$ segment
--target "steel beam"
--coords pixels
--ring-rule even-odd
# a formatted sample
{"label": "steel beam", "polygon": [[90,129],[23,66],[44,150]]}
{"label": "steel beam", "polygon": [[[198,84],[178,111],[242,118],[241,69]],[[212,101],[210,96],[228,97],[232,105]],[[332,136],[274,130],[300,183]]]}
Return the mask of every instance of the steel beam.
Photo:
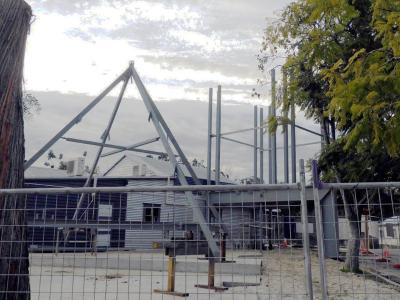
{"label": "steel beam", "polygon": [[257,142],[258,137],[258,133],[257,129],[258,123],[258,107],[256,106],[254,106],[254,117],[253,115],[254,121],[253,141],[253,173],[254,183],[258,183],[257,177],[258,178],[257,166],[257,162],[258,156],[257,158],[258,153],[257,149],[258,145],[258,140]]}
{"label": "steel beam", "polygon": [[125,150],[119,149],[111,151],[107,153],[102,154],[101,157],[105,157],[116,154],[120,153],[126,150],[131,150],[141,146],[147,145],[155,142],[159,141],[160,138],[158,137],[156,138],[148,139],[142,142],[136,143],[132,145],[125,147],[126,148]]}
{"label": "steel beam", "polygon": [[75,125],[79,123],[85,115],[89,112],[112,90],[123,80],[130,77],[131,71],[129,67],[96,98],[88,105],[77,115],[63,128],[52,138],[36,153],[24,164],[24,169],[27,169],[34,163],[47,151],[66,133]]}
{"label": "steel beam", "polygon": [[[167,155],[166,153],[162,152],[155,151],[142,149],[138,149],[132,148],[134,149],[128,149],[128,147],[111,144],[104,144],[104,148],[118,149],[122,151],[126,151],[150,154],[162,156]],[[67,140],[65,141],[76,143],[89,145],[96,146],[101,146],[100,142],[91,141],[80,139],[70,138],[66,137],[62,137],[62,139]]]}
{"label": "steel beam", "polygon": [[262,126],[263,126],[264,118],[263,109],[264,108],[260,107],[260,124],[259,129],[260,127],[259,136],[260,141],[259,154],[259,158],[260,166],[259,164],[260,183],[263,184],[264,182],[264,134]]}
{"label": "steel beam", "polygon": [[207,185],[211,185],[211,176],[212,172],[211,167],[212,169],[212,110],[213,94],[213,90],[211,87],[209,90],[209,96],[208,117],[208,124],[207,145]]}
{"label": "steel beam", "polygon": [[[182,160],[190,172],[190,169],[194,173],[193,169],[189,166],[186,165],[189,163],[176,141],[164,120],[158,111],[153,101],[147,91],[135,69],[133,63],[131,63],[132,76],[147,109],[151,117],[154,126],[160,138],[169,157],[171,165],[176,171],[180,185],[187,186],[189,185],[183,172],[173,152],[169,142],[170,140],[178,152]],[[195,200],[192,192],[188,191],[185,194],[188,204],[192,206],[194,217],[198,223],[209,245],[212,255],[216,258],[220,258],[220,251],[213,236],[201,209],[200,204]]]}
{"label": "steel beam", "polygon": [[104,178],[106,176],[117,166],[126,158],[126,155],[124,155],[119,159],[105,172],[103,174]]}
{"label": "steel beam", "polygon": [[297,179],[296,178],[297,174],[296,167],[296,159],[297,161],[296,154],[296,131],[295,120],[296,116],[294,99],[291,96],[291,163],[292,179],[292,183],[296,183]]}
{"label": "steel beam", "polygon": [[[83,187],[88,187],[92,179],[96,169],[105,144],[107,139],[109,135],[113,124],[121,103],[127,86],[130,78],[126,78],[124,82],[119,95],[116,103],[105,131],[102,137],[101,145],[100,145],[96,155],[91,169],[89,174]],[[73,216],[73,220],[76,220],[78,217],[80,209],[84,199],[85,194],[82,194],[77,204],[76,210]]]}
{"label": "steel beam", "polygon": [[[272,170],[272,183],[277,183],[277,155],[276,144],[277,146],[276,139],[276,133],[272,131],[271,136],[271,146]],[[272,94],[271,101],[271,112],[273,117],[275,118],[276,116],[276,76],[275,69],[271,69],[271,90]]]}
{"label": "steel beam", "polygon": [[[283,134],[284,132],[283,142],[284,172],[284,183],[289,183],[289,162],[288,164],[289,156],[289,138],[288,129],[288,125],[285,121],[285,123],[283,126]],[[288,118],[288,101],[287,80],[287,73],[284,69],[283,72],[283,100],[284,114],[286,121]]]}
{"label": "steel beam", "polygon": [[216,151],[215,172],[215,182],[217,186],[220,182],[220,176],[221,168],[220,170],[221,158],[221,86],[218,86],[217,96],[217,100],[216,121]]}
{"label": "steel beam", "polygon": [[[268,169],[268,180],[269,184],[273,184],[273,180],[272,165],[272,136],[270,131],[268,130]],[[272,109],[270,105],[268,108],[268,121],[272,115]]]}

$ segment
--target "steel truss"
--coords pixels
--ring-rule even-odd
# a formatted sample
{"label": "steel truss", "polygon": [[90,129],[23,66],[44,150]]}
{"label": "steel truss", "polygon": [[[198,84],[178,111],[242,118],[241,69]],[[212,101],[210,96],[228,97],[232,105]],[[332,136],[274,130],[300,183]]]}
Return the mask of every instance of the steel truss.
{"label": "steel truss", "polygon": [[[148,144],[159,139],[163,145],[172,167],[174,169],[181,186],[189,186],[183,170],[185,167],[197,186],[201,184],[191,165],[174,136],[145,87],[134,66],[134,62],[131,62],[128,68],[99,95],[66,125],[35,154],[25,163],[25,170],[31,166],[59,140],[63,138],[67,140],[99,146],[94,162],[90,168],[90,172],[83,187],[89,187],[92,181],[95,171],[102,156],[110,155],[110,153],[103,154],[104,148],[111,148],[122,151],[150,152],[148,150],[136,149],[136,147]],[[155,139],[142,142],[127,146],[120,146],[105,144],[108,138],[126,89],[130,79],[134,82],[139,92],[149,114],[149,119],[153,124],[159,136]],[[101,143],[78,140],[64,137],[67,132],[77,124],[121,82],[123,83],[116,103],[101,139]],[[221,254],[207,221],[198,203],[195,199],[192,191],[187,190],[185,194],[188,205],[192,207],[195,219],[208,243],[211,252],[214,258],[220,258]],[[83,192],[77,204],[73,219],[78,220],[82,209],[83,200],[85,195]],[[216,209],[211,205],[210,210],[219,224],[221,224],[219,215]],[[219,230],[223,230],[223,224]],[[113,153],[118,153],[118,150]]]}

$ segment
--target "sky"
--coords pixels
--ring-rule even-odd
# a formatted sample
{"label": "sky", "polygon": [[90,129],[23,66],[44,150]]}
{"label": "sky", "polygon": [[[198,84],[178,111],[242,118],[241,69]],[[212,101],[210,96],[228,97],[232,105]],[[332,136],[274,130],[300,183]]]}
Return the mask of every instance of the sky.
{"label": "sky", "polygon": [[[156,102],[187,156],[204,160],[206,156],[207,112],[208,88],[222,85],[223,96],[222,130],[226,131],[251,127],[253,120],[253,105],[268,106],[270,98],[270,85],[258,86],[257,79],[263,78],[257,67],[257,59],[264,29],[268,23],[276,21],[277,15],[290,1],[286,0],[229,0],[207,1],[191,0],[145,1],[122,0],[118,1],[96,0],[87,1],[77,0],[29,0],[35,16],[28,39],[25,66],[25,89],[40,101],[42,111],[26,119],[26,151],[28,158],[60,129],[122,72],[132,61],[152,97]],[[148,116],[133,83],[128,89],[112,130],[110,143],[127,145],[156,136],[154,129],[147,121]],[[66,135],[98,141],[105,127],[119,90],[117,87],[96,109]],[[222,168],[236,179],[252,175],[252,149],[225,141],[222,146]],[[88,161],[92,158],[96,148],[60,142],[52,149],[68,158],[78,156],[85,150],[89,152]],[[311,158],[318,150],[319,146],[309,146],[299,149],[299,158]],[[317,137],[298,132],[298,143],[318,141]],[[298,122],[317,131],[317,126],[308,121],[299,113]],[[252,133],[237,135],[236,138],[246,142],[252,142]],[[262,94],[260,100],[252,97],[253,87]],[[101,163],[104,169],[119,157],[113,157],[110,161]],[[161,144],[155,144],[147,148],[162,150]],[[36,163],[41,166],[47,158],[43,158]],[[278,145],[282,141],[278,131]],[[282,160],[279,152],[277,160]]]}

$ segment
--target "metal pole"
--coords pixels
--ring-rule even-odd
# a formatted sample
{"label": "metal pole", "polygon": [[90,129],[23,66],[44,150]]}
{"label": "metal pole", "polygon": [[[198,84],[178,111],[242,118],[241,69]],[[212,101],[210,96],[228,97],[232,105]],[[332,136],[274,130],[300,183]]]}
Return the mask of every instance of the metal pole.
{"label": "metal pole", "polygon": [[[272,183],[277,183],[277,165],[276,144],[276,133],[272,131],[271,136],[271,143],[272,171]],[[275,69],[272,69],[271,72],[272,92],[271,104],[271,108],[272,116],[276,118],[276,80]]]}
{"label": "metal pole", "polygon": [[305,174],[304,161],[305,160],[301,159],[299,164],[300,170],[300,175],[301,191],[300,195],[301,199],[301,208],[302,230],[302,237],[303,243],[304,259],[305,257],[304,263],[306,279],[306,287],[308,299],[313,300],[312,271],[311,265],[310,246],[308,226],[308,216],[306,194],[306,185]]}
{"label": "metal pole", "polygon": [[[146,140],[142,142],[136,143],[132,145],[130,145],[126,147],[128,151],[129,150],[134,149],[139,147],[142,146],[146,145],[159,141],[160,138],[158,137],[156,138],[154,138]],[[117,149],[119,150],[114,150],[110,152],[102,154],[101,157],[105,157],[120,153],[124,151],[125,150]]]}
{"label": "metal pole", "polygon": [[291,102],[291,159],[292,179],[292,183],[296,183],[297,180],[296,175],[296,159],[297,161],[296,154],[296,133],[295,120],[296,116],[295,109],[295,105],[293,97],[292,96],[290,100]]}
{"label": "metal pole", "polygon": [[288,147],[289,143],[288,126],[287,122],[286,121],[288,118],[288,104],[287,83],[287,73],[285,69],[283,71],[283,104],[284,110],[285,122],[283,126],[284,136],[283,140],[284,156],[284,183],[289,183],[289,167],[288,163],[289,157],[289,151]]}
{"label": "metal pole", "polygon": [[321,214],[321,209],[319,191],[317,184],[316,186],[315,170],[313,168],[313,188],[314,202],[315,214],[316,230],[318,250],[318,255],[320,271],[320,276],[321,278],[320,283],[322,295],[322,299],[328,299],[327,280],[326,276],[325,255],[323,228]]}
{"label": "metal pole", "polygon": [[[272,137],[270,132],[268,128],[268,165],[268,170],[269,184],[272,184],[273,182],[272,163]],[[268,108],[268,119],[270,118],[272,114],[272,109],[270,105]]]}
{"label": "metal pole", "polygon": [[257,158],[258,150],[257,151],[258,144],[258,140],[257,142],[258,134],[257,128],[258,124],[258,107],[256,106],[254,106],[254,129],[253,134],[254,132],[254,137],[253,144],[254,142],[253,155],[253,173],[254,183],[258,183],[257,176],[258,176],[257,167],[257,162],[258,156]]}
{"label": "metal pole", "polygon": [[[151,154],[160,156],[164,156],[168,154],[167,153],[149,150],[133,148],[129,148],[129,146],[123,146],[111,144],[106,143],[105,145],[104,143],[104,148],[117,149],[123,151],[136,152],[140,153]],[[100,142],[90,141],[86,140],[71,138],[66,137],[66,138],[62,137],[62,139],[67,140],[65,141],[76,143],[88,145],[96,146],[100,146],[103,144]]]}
{"label": "metal pole", "polygon": [[52,146],[67,132],[75,125],[79,123],[85,115],[93,109],[107,94],[125,78],[130,77],[130,68],[127,69],[96,98],[88,105],[74,118],[63,128],[48,142],[24,164],[24,169],[27,169],[34,163]]}
{"label": "metal pole", "polygon": [[215,171],[215,182],[217,186],[220,182],[220,169],[221,149],[221,87],[219,84],[217,94],[217,101],[216,122],[216,152]]}
{"label": "metal pole", "polygon": [[208,117],[208,125],[207,146],[207,184],[210,185],[211,183],[211,178],[212,170],[211,172],[212,162],[212,108],[213,94],[213,90],[211,87],[209,90],[209,96]]}
{"label": "metal pole", "polygon": [[260,163],[259,168],[260,168],[259,172],[260,176],[260,183],[263,184],[264,182],[264,138],[264,130],[262,126],[263,126],[264,118],[263,108],[261,106],[260,109],[260,124],[259,131],[260,129],[259,135],[260,141],[259,152],[260,150],[259,156],[260,154],[259,160],[260,158]]}
{"label": "metal pole", "polygon": [[[105,131],[102,137],[101,145],[100,146],[97,153],[91,169],[89,174],[83,187],[88,187],[92,179],[95,172],[101,155],[104,148],[104,146],[108,137],[112,126],[119,108],[125,92],[127,85],[129,81],[129,78],[126,78],[124,82],[117,101],[108,123]],[[84,199],[85,195],[86,194],[81,194],[80,198],[77,204],[77,207],[75,211],[73,216],[73,220],[76,220],[78,216],[80,208]]]}
{"label": "metal pole", "polygon": [[[150,113],[153,124],[160,138],[169,157],[171,165],[176,172],[179,181],[182,186],[189,186],[186,177],[177,161],[175,156],[169,143],[170,140],[179,153],[182,160],[188,170],[194,172],[187,160],[186,157],[180,148],[173,136],[166,123],[157,109],[153,101],[148,93],[135,69],[133,64],[131,64],[132,74],[134,80],[145,105],[149,113]],[[207,241],[212,254],[216,258],[220,258],[220,251],[213,236],[200,206],[199,202],[195,200],[192,192],[186,191],[185,195],[189,205],[192,207],[194,220],[198,223]]]}

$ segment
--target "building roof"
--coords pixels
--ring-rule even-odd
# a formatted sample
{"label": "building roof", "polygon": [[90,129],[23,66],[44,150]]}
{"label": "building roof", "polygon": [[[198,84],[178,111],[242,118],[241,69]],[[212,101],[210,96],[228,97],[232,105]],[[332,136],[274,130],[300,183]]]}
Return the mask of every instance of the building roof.
{"label": "building roof", "polygon": [[64,170],[60,170],[58,169],[41,167],[31,166],[25,172],[25,178],[30,179],[51,178],[64,178],[68,177],[67,172]]}
{"label": "building roof", "polygon": [[[107,174],[110,176],[133,176],[133,166],[139,166],[146,165],[146,170],[142,173],[144,177],[149,176],[171,177],[175,177],[175,171],[172,166],[170,162],[154,158],[138,156],[133,154],[127,154],[124,160],[112,170]],[[192,167],[198,178],[203,180],[207,179],[207,169],[204,167],[196,167]],[[182,169],[186,177],[191,177],[190,172],[182,165]],[[221,175],[221,182],[230,182],[229,178]],[[215,172],[213,171],[211,176],[215,179]]]}

